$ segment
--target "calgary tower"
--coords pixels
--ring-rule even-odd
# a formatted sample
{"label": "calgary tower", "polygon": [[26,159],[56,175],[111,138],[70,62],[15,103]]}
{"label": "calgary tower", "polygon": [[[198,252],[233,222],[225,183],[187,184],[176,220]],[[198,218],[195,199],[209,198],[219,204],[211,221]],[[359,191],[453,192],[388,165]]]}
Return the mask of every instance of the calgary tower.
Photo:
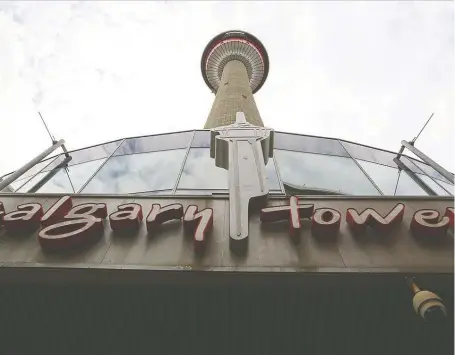
{"label": "calgary tower", "polygon": [[267,77],[269,69],[269,60],[267,52],[264,46],[255,36],[243,31],[234,30],[221,33],[212,39],[205,48],[201,60],[201,69],[203,77],[208,87],[216,94],[214,102],[204,127],[206,129],[233,124],[236,120],[236,113],[241,112],[245,113],[246,121],[256,126],[264,126],[253,96],[263,85]]}

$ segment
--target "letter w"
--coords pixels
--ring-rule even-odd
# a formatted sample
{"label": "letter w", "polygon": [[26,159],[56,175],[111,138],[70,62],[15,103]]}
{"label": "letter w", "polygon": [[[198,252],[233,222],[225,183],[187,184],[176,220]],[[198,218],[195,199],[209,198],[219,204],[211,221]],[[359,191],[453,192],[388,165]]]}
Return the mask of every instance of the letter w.
{"label": "letter w", "polygon": [[349,226],[354,233],[363,233],[368,225],[381,231],[388,231],[395,226],[401,222],[403,218],[405,207],[403,204],[399,203],[383,218],[378,212],[371,208],[368,208],[359,214],[356,209],[351,208],[347,210],[346,216],[346,220]]}

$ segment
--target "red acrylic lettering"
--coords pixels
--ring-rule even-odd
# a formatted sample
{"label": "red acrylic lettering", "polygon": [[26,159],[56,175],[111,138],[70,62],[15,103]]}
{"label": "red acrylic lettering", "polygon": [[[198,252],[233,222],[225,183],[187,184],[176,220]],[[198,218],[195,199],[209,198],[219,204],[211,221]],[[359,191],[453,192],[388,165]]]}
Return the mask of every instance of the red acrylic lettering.
{"label": "red acrylic lettering", "polygon": [[314,236],[328,237],[332,237],[336,235],[340,229],[341,219],[341,214],[336,210],[329,208],[321,208],[315,210],[312,219],[311,231]]}
{"label": "red acrylic lettering", "polygon": [[43,209],[40,203],[30,203],[28,204],[24,204],[17,206],[17,210],[4,215],[3,218],[3,224],[5,228],[8,232],[30,232],[35,230],[39,228],[40,224],[40,220],[43,214]]}
{"label": "red acrylic lettering", "polygon": [[157,229],[158,225],[159,226],[163,223],[175,219],[181,219],[183,215],[183,206],[180,204],[173,204],[162,207],[160,204],[153,204],[151,209],[146,219],[147,232],[152,233]]}
{"label": "red acrylic lettering", "polygon": [[41,219],[41,225],[44,227],[51,225],[58,222],[62,221],[72,208],[72,200],[70,196],[63,196],[50,207],[46,212]]}
{"label": "red acrylic lettering", "polygon": [[346,220],[350,228],[354,234],[358,234],[363,233],[368,225],[384,232],[388,231],[402,221],[404,214],[405,206],[399,202],[384,218],[378,212],[371,208],[366,208],[363,212],[359,214],[356,209],[349,208],[346,213]]}
{"label": "red acrylic lettering", "polygon": [[192,233],[194,242],[194,248],[197,253],[201,253],[204,251],[206,243],[206,234],[212,230],[213,226],[213,210],[209,208],[204,209],[198,212],[198,207],[194,205],[189,205],[186,210],[183,219],[183,224],[185,232]]}
{"label": "red acrylic lettering", "polygon": [[38,239],[41,246],[46,250],[56,250],[69,249],[94,241],[100,237],[103,224],[101,218],[90,216],[86,216],[83,218],[66,220],[62,222],[45,227],[38,233]]}
{"label": "red acrylic lettering", "polygon": [[110,225],[113,231],[121,232],[130,231],[135,231],[139,228],[143,218],[142,207],[141,205],[134,203],[124,204],[117,207],[118,211],[112,213],[109,217]]}
{"label": "red acrylic lettering", "polygon": [[441,220],[439,220],[440,215],[437,211],[428,209],[424,209],[416,212],[413,217],[411,223],[410,228],[413,235],[417,237],[428,238],[432,239],[435,238],[440,238],[445,236],[447,231],[450,224],[450,218],[447,216],[443,216]]}
{"label": "red acrylic lettering", "polygon": [[266,207],[261,210],[260,218],[261,222],[273,222],[285,220],[289,220],[289,233],[291,237],[294,241],[298,241],[298,234],[301,227],[300,218],[311,218],[314,210],[314,205],[310,204],[304,205],[299,205],[297,196],[291,196],[289,201],[289,205],[285,206]]}

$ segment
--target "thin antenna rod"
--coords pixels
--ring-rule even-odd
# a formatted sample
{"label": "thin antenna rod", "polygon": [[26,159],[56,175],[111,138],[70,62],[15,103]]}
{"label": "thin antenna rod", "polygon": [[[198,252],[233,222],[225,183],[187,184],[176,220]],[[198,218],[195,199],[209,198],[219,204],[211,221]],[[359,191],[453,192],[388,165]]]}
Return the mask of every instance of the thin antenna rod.
{"label": "thin antenna rod", "polygon": [[51,134],[46,123],[45,122],[40,112],[38,110],[38,113],[48,133],[53,143],[55,142],[55,139]]}
{"label": "thin antenna rod", "polygon": [[[58,141],[55,140],[55,137],[52,136],[49,130],[47,125],[44,120],[40,112],[38,110],[38,113],[49,135],[51,139],[53,144],[54,144]],[[64,144],[60,146],[61,147],[66,157],[70,157],[69,156],[68,152]]]}
{"label": "thin antenna rod", "polygon": [[433,112],[421,130],[418,134],[412,141],[412,143],[416,143],[415,142],[418,138],[427,125],[433,116],[434,114]]}

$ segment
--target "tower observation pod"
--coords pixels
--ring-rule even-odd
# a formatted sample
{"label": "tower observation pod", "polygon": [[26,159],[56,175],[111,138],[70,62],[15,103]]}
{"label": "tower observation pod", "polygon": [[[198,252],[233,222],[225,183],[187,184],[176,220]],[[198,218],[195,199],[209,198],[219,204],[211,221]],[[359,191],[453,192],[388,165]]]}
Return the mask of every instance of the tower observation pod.
{"label": "tower observation pod", "polygon": [[253,96],[263,85],[267,77],[269,69],[269,60],[267,52],[264,46],[255,36],[243,31],[234,30],[221,33],[212,39],[205,48],[201,60],[201,69],[203,77],[207,85],[216,96],[204,128],[208,129],[235,123],[237,112],[244,112],[247,122],[257,126],[264,126]]}

